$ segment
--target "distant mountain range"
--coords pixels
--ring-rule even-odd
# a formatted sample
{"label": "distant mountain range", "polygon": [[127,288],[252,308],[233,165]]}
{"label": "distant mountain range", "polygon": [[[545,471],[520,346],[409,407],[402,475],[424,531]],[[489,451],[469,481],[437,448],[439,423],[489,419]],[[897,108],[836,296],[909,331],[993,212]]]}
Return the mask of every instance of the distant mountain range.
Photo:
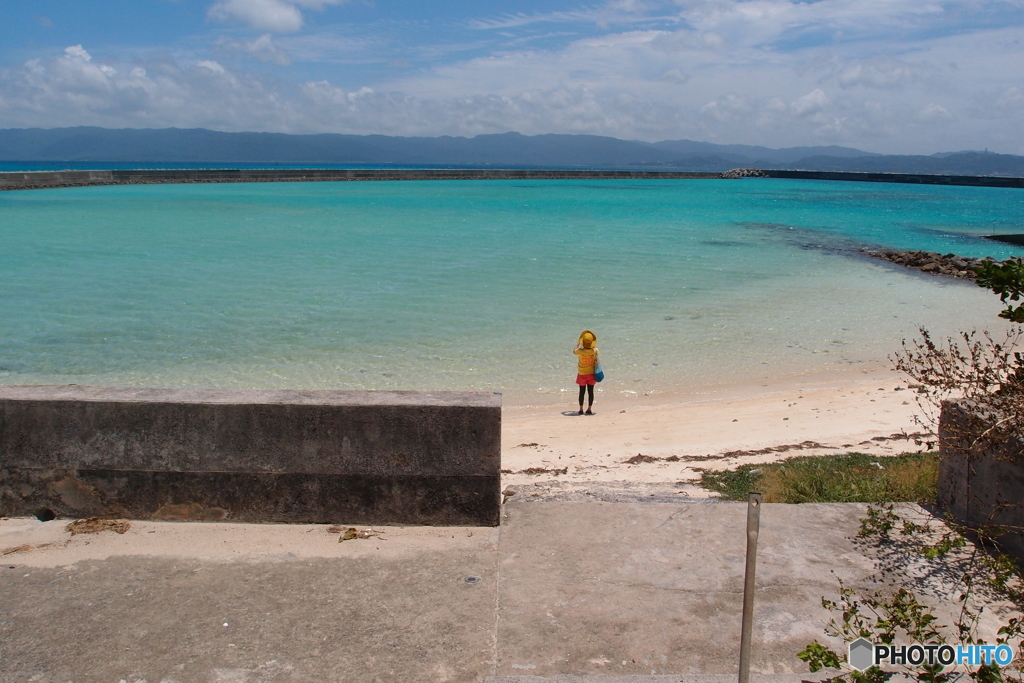
{"label": "distant mountain range", "polygon": [[776,149],[746,145],[725,145],[677,139],[652,143],[598,136],[554,134],[529,136],[513,133],[459,137],[398,137],[377,135],[229,133],[198,129],[109,129],[90,127],[50,129],[0,129],[0,162],[136,163],[198,163],[452,166],[598,168],[633,168],[675,170],[722,171],[739,167],[751,168],[973,175],[1024,176],[1024,157],[980,152],[946,152],[929,156],[876,154],[839,146],[817,146]]}

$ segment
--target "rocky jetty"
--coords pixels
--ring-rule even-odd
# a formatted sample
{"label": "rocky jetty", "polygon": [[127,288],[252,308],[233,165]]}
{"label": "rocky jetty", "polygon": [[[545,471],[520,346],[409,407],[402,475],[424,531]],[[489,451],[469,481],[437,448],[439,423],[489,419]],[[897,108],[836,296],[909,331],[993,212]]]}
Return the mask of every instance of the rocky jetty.
{"label": "rocky jetty", "polygon": [[758,169],[748,168],[737,168],[722,173],[720,178],[727,179],[738,179],[752,177],[764,178],[769,177],[766,173]]}
{"label": "rocky jetty", "polygon": [[869,256],[882,259],[927,273],[956,277],[964,279],[974,280],[977,276],[974,269],[984,261],[992,261],[991,256],[983,259],[957,256],[951,253],[944,255],[934,252],[918,251],[879,250],[863,249],[861,251]]}

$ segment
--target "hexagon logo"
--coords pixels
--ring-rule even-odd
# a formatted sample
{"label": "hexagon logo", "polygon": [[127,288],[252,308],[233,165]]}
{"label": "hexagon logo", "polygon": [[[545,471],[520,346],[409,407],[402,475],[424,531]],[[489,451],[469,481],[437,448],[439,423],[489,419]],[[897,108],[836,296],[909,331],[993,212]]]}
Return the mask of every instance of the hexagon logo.
{"label": "hexagon logo", "polygon": [[849,644],[848,661],[851,667],[859,671],[863,671],[874,665],[873,646],[867,639],[861,637]]}

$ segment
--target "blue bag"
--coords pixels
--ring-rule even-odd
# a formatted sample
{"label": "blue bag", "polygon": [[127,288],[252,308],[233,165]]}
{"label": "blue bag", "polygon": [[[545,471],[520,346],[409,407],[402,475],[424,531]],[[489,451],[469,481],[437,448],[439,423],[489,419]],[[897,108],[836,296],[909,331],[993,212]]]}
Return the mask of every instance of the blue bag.
{"label": "blue bag", "polygon": [[601,364],[599,362],[595,369],[594,376],[596,382],[602,382],[604,378],[604,372]]}

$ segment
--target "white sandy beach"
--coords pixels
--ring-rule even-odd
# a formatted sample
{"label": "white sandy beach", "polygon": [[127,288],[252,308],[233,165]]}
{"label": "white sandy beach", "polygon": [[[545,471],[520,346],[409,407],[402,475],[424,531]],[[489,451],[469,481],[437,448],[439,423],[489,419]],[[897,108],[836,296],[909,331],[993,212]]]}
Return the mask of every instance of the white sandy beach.
{"label": "white sandy beach", "polygon": [[906,377],[881,364],[872,367],[820,375],[795,376],[773,384],[728,385],[684,393],[626,398],[608,391],[597,394],[594,416],[577,416],[574,395],[566,394],[568,403],[557,406],[506,406],[503,410],[502,463],[505,485],[557,483],[561,490],[578,488],[592,482],[626,485],[669,485],[683,495],[708,496],[697,484],[700,475],[693,468],[727,469],[742,464],[769,462],[796,455],[817,455],[856,452],[885,455],[924,450],[933,439],[914,419],[919,409]]}

